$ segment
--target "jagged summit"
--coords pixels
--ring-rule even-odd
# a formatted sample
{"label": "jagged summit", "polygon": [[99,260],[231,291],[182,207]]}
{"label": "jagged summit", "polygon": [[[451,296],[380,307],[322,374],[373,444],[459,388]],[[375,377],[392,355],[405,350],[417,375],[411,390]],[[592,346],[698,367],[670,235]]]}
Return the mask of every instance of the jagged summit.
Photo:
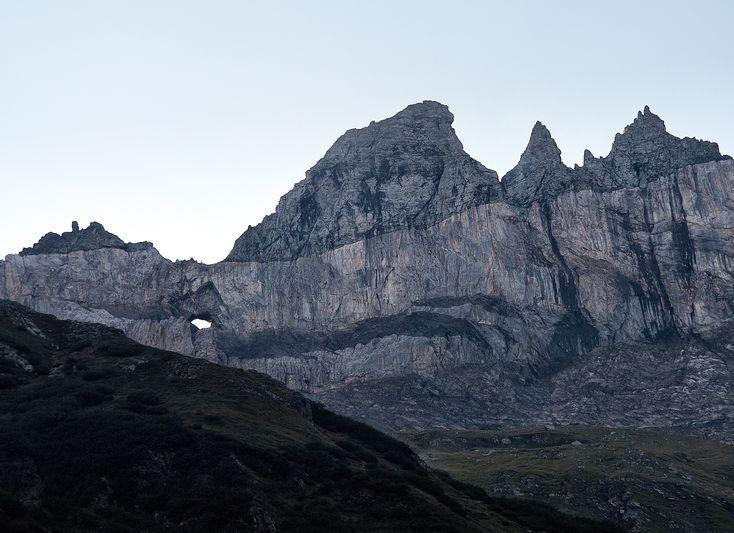
{"label": "jagged summit", "polygon": [[645,106],[643,111],[638,111],[637,116],[632,123],[626,126],[621,133],[616,134],[609,156],[612,156],[631,148],[638,151],[645,150],[650,151],[655,149],[657,145],[663,145],[672,140],[677,138],[668,133],[664,121],[650,110],[649,106]]}
{"label": "jagged summit", "polygon": [[632,123],[616,136],[610,152],[606,157],[595,158],[587,149],[582,166],[571,169],[562,163],[560,150],[547,128],[539,121],[534,126],[527,146],[517,166],[507,173],[500,184],[496,174],[467,155],[452,126],[454,117],[446,105],[433,101],[424,101],[407,107],[393,116],[359,129],[349,129],[306,174],[306,178],[280,200],[275,213],[265,218],[261,224],[247,230],[236,242],[226,261],[255,261],[288,260],[324,251],[368,237],[403,228],[424,226],[471,207],[503,198],[518,206],[551,199],[569,189],[611,190],[624,187],[634,187],[688,165],[723,159],[716,144],[689,138],[680,139],[667,132],[663,121],[646,106]]}
{"label": "jagged summit", "polygon": [[60,234],[49,232],[30,248],[24,248],[19,254],[23,256],[45,254],[64,254],[76,251],[86,251],[104,248],[116,248],[131,251],[137,249],[152,247],[152,243],[147,242],[135,243],[127,243],[115,235],[107,231],[101,223],[91,222],[87,228],[79,230],[78,222],[72,221],[72,231]]}
{"label": "jagged summit", "polygon": [[561,161],[561,152],[547,127],[542,122],[537,121],[532,129],[530,138],[526,149],[521,157],[525,159],[537,157],[550,161]]}
{"label": "jagged summit", "polygon": [[454,116],[446,105],[433,101],[426,101],[413,104],[389,118],[375,122],[364,128],[350,129],[337,140],[321,159],[306,174],[307,178],[319,179],[320,173],[328,170],[335,165],[345,164],[363,158],[377,159],[389,150],[400,156],[416,156],[428,151],[438,149],[446,153],[458,153],[463,151],[463,147],[452,127]]}
{"label": "jagged summit", "polygon": [[616,135],[610,152],[606,157],[591,160],[583,166],[586,172],[580,181],[603,190],[643,185],[649,180],[689,165],[730,158],[721,154],[716,143],[690,138],[679,138],[667,132],[664,121],[650,110],[649,106],[645,106],[643,111],[639,112],[635,120],[620,133]]}
{"label": "jagged summit", "polygon": [[633,123],[627,126],[624,131],[625,134],[630,134],[635,131],[644,132],[648,134],[653,132],[664,133],[667,131],[663,120],[651,111],[648,105],[645,105],[643,110],[638,112],[637,118],[633,122]]}
{"label": "jagged summit", "polygon": [[236,242],[227,261],[249,261],[286,260],[318,252],[396,229],[429,224],[470,207],[501,198],[502,189],[496,172],[486,168],[467,154],[451,125],[454,117],[445,105],[431,100],[409,106],[392,117],[359,129],[348,130],[306,174],[306,178],[280,200],[275,213],[265,218],[261,224],[246,231]]}
{"label": "jagged summit", "polygon": [[509,202],[521,205],[529,205],[536,201],[548,200],[569,189],[611,190],[644,185],[651,179],[665,175],[685,166],[730,158],[721,154],[716,143],[690,138],[679,138],[667,132],[664,121],[645,106],[632,123],[615,136],[610,153],[605,157],[596,158],[588,149],[584,151],[583,166],[570,169],[561,162],[560,151],[547,129],[539,122],[535,125],[528,145],[517,166],[507,173],[502,180]]}
{"label": "jagged summit", "polygon": [[569,187],[571,170],[562,163],[561,152],[549,131],[539,120],[533,128],[528,144],[520,159],[518,165],[506,174],[502,181],[509,200],[522,205],[527,205],[540,199],[554,196]]}

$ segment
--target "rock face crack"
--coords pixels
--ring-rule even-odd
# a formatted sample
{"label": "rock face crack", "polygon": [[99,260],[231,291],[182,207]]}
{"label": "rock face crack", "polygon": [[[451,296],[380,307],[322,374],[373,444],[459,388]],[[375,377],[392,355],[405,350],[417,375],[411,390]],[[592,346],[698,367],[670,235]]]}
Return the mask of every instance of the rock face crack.
{"label": "rock face crack", "polygon": [[[650,218],[649,196],[646,194],[647,190],[643,188],[641,191],[643,195],[643,212],[648,238],[648,244],[650,252],[649,268],[645,268],[644,275],[654,279],[654,284],[657,288],[658,293],[663,302],[666,313],[663,324],[655,332],[651,332],[652,336],[661,335],[668,333],[679,334],[675,319],[675,311],[665,283],[662,276],[652,235],[653,233],[653,225]],[[644,260],[638,264],[645,265]],[[659,313],[655,313],[657,319]],[[653,309],[657,310],[657,306]]]}
{"label": "rock face crack", "polygon": [[589,320],[579,302],[578,291],[574,272],[567,263],[561,251],[552,229],[552,211],[548,202],[543,202],[540,206],[540,210],[550,246],[553,253],[561,268],[558,277],[558,290],[562,304],[569,310],[556,325],[550,343],[550,353],[555,359],[552,369],[556,369],[564,362],[568,361],[573,357],[592,349],[599,343],[599,333]]}
{"label": "rock face crack", "polygon": [[576,283],[574,279],[574,273],[568,265],[560,250],[558,243],[553,233],[552,226],[552,213],[548,203],[545,202],[540,205],[540,211],[542,215],[542,219],[551,249],[561,268],[558,276],[559,286],[559,292],[561,303],[571,311],[580,313]]}
{"label": "rock face crack", "polygon": [[[687,285],[690,285],[696,259],[695,246],[690,236],[685,208],[677,176],[675,174],[672,181],[671,193],[673,197],[671,201],[672,236],[677,254],[678,273],[684,278]],[[680,220],[675,219],[678,214],[680,215]],[[695,168],[692,170],[695,175]]]}
{"label": "rock face crack", "polygon": [[[649,253],[645,253],[634,234],[628,211],[622,214],[622,229],[624,230],[634,256],[638,270],[646,289],[642,287],[640,283],[634,280],[628,280],[640,305],[645,326],[644,334],[646,338],[651,339],[671,329],[675,332],[674,319],[674,313],[671,302],[661,275],[655,252],[654,244],[650,235],[652,229],[647,212],[647,204],[643,207]],[[658,321],[662,317],[662,324]]]}

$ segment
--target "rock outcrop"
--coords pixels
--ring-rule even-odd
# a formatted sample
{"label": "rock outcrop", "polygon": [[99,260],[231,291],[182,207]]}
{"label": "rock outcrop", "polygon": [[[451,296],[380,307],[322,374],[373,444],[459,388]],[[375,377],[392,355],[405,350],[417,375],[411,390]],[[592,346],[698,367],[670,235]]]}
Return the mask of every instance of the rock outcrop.
{"label": "rock outcrop", "polygon": [[643,185],[649,180],[686,166],[731,158],[721,155],[717,144],[692,138],[678,138],[667,132],[663,121],[645,105],[644,111],[640,112],[632,124],[626,127],[624,131],[616,136],[611,151],[607,157],[584,162],[584,167],[589,173],[588,181],[597,187],[606,190]]}
{"label": "rock outcrop", "polygon": [[580,190],[609,191],[625,188],[644,186],[648,180],[657,178],[689,165],[731,159],[720,154],[718,144],[693,138],[678,138],[667,132],[664,122],[646,106],[632,123],[616,136],[610,152],[606,157],[596,158],[586,149],[583,167],[569,168],[562,163],[561,153],[547,128],[538,121],[533,129],[529,143],[517,166],[504,176],[502,182],[507,191],[507,198],[510,203],[527,206],[535,202],[545,202],[568,190]]}
{"label": "rock outcrop", "polygon": [[541,122],[537,122],[532,131],[528,145],[517,166],[507,173],[503,178],[502,182],[507,192],[508,200],[519,205],[530,205],[536,201],[541,201],[556,197],[562,192],[572,188],[574,181],[572,171],[562,162],[561,152],[549,131]]}
{"label": "rock outcrop", "polygon": [[60,235],[52,232],[47,233],[36,244],[29,248],[25,248],[20,252],[21,256],[51,254],[66,254],[76,251],[88,251],[109,248],[113,248],[131,251],[136,250],[141,250],[154,247],[151,242],[127,243],[115,235],[105,230],[104,226],[97,222],[93,222],[86,228],[80,231],[78,223],[74,220],[71,232],[65,232]]}
{"label": "rock outcrop", "polygon": [[[577,411],[569,396],[584,404],[583,420],[603,424],[656,424],[678,427],[729,439],[734,431],[731,358],[725,353],[703,371],[709,382],[686,373],[674,362],[662,377],[668,390],[687,394],[684,408],[672,410],[654,379],[661,362],[648,355],[645,348],[673,338],[685,342],[718,332],[734,317],[734,163],[713,143],[673,137],[647,108],[616,140],[608,157],[587,156],[582,168],[567,169],[547,128],[537,123],[519,164],[502,179],[465,154],[451,127],[452,115],[440,103],[424,102],[364,129],[347,131],[295,189],[283,197],[276,212],[240,237],[227,260],[216,265],[167,261],[151,246],[52,248],[37,254],[10,255],[0,265],[0,295],[64,318],[105,323],[119,328],[140,342],[272,375],[293,388],[314,394],[333,406],[386,427],[416,427],[427,424],[463,427],[568,420],[559,410]],[[603,385],[610,392],[625,391],[614,413],[594,402],[609,402],[609,398],[584,400],[606,357],[613,357],[620,370]],[[642,387],[630,389],[629,372],[649,376]],[[213,328],[199,331],[188,322],[195,317],[212,321]],[[642,422],[629,406],[639,404],[650,407]],[[604,355],[624,346],[636,346],[621,356]],[[714,411],[718,421],[701,423]],[[717,394],[705,394],[715,381]]]}
{"label": "rock outcrop", "polygon": [[306,173],[306,177],[281,199],[275,212],[254,228],[250,228],[236,242],[227,261],[257,261],[290,260],[317,253],[359,240],[399,229],[426,226],[469,207],[487,203],[501,197],[501,188],[497,174],[486,168],[466,154],[452,127],[454,117],[445,105],[430,101],[408,107],[394,116],[361,129],[350,130],[337,140],[320,161]]}

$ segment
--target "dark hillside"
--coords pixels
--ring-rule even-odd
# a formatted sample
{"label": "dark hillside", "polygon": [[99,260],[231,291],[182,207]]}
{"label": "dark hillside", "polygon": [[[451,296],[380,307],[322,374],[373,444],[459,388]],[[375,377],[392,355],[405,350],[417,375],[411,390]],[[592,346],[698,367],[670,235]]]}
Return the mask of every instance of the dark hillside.
{"label": "dark hillside", "polygon": [[490,499],[484,492],[428,470],[407,446],[365,425],[334,414],[260,374],[216,366],[207,362],[136,344],[117,331],[103,326],[58,320],[0,300],[0,530],[5,531],[430,531],[603,531],[599,524],[562,514],[547,506],[509,499]]}

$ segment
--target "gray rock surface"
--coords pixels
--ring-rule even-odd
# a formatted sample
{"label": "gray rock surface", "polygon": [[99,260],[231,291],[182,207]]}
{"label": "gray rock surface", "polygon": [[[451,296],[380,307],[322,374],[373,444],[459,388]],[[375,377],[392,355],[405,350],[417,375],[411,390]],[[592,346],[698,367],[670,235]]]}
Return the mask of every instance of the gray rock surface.
{"label": "gray rock surface", "polygon": [[610,152],[606,157],[595,158],[589,150],[585,150],[583,166],[572,169],[562,164],[561,153],[547,128],[538,121],[533,129],[529,143],[517,166],[507,173],[501,180],[507,192],[507,200],[512,203],[527,206],[535,202],[543,202],[571,189],[577,190],[590,189],[598,191],[607,191],[644,185],[650,180],[662,176],[689,165],[731,159],[720,153],[716,143],[689,138],[680,139],[667,132],[664,122],[646,106],[632,123],[616,136]]}
{"label": "gray rock surface", "polygon": [[688,434],[694,434],[734,444],[734,323],[729,322],[718,328],[684,339],[673,336],[655,341],[620,343],[610,347],[601,347],[563,362],[550,371],[520,378],[512,366],[502,361],[494,365],[471,364],[459,365],[431,377],[415,373],[354,382],[320,393],[319,399],[350,416],[383,427],[395,429],[423,429],[437,427],[456,429],[471,428],[489,429],[551,425],[602,425],[614,427],[663,428]]}
{"label": "gray rock surface", "polygon": [[29,248],[24,248],[19,255],[66,254],[75,251],[87,251],[105,248],[115,248],[127,250],[143,249],[153,247],[152,243],[147,242],[135,243],[126,243],[115,235],[105,230],[102,224],[93,221],[85,230],[80,230],[78,223],[74,220],[71,232],[65,232],[60,235],[52,232],[47,233],[36,244]]}
{"label": "gray rock surface", "polygon": [[522,205],[531,205],[533,202],[552,198],[573,187],[574,179],[572,171],[562,162],[561,152],[549,131],[542,123],[537,122],[533,128],[529,142],[517,166],[507,173],[502,179],[502,183],[506,190],[508,201]]}
{"label": "gray rock surface", "polygon": [[[468,157],[451,128],[452,115],[440,103],[424,102],[364,129],[347,132],[294,190],[282,199],[275,213],[239,238],[228,260],[215,265],[167,261],[151,246],[105,246],[36,248],[38,253],[8,256],[0,265],[0,296],[64,318],[102,323],[120,328],[137,341],[229,365],[263,371],[346,412],[385,427],[480,427],[527,422],[674,426],[730,440],[734,431],[731,357],[727,348],[712,355],[693,340],[706,338],[714,346],[734,316],[734,161],[720,155],[715,144],[669,136],[660,120],[646,109],[616,140],[607,158],[588,157],[585,166],[572,171],[561,164],[560,152],[546,129],[538,123],[519,165],[499,184],[494,173]],[[669,343],[676,341],[688,355],[667,360]],[[212,321],[213,328],[200,331],[189,323],[194,317]],[[591,395],[604,372],[603,395]],[[604,366],[614,360],[614,373]]]}
{"label": "gray rock surface", "polygon": [[642,185],[648,180],[685,166],[731,158],[721,155],[717,144],[688,137],[680,139],[667,132],[663,121],[646,106],[631,125],[627,126],[623,133],[616,135],[611,151],[607,157],[584,162],[584,166],[589,174],[588,180],[595,186],[606,190],[618,188]]}
{"label": "gray rock surface", "polygon": [[502,196],[498,175],[467,155],[452,126],[454,117],[446,106],[437,102],[426,101],[408,107],[391,118],[372,123],[366,128],[349,130],[337,140],[320,161],[306,173],[306,177],[281,199],[275,212],[254,228],[249,228],[236,242],[227,261],[257,261],[288,260],[317,253],[365,238],[402,228],[426,226],[470,206],[483,204]]}

